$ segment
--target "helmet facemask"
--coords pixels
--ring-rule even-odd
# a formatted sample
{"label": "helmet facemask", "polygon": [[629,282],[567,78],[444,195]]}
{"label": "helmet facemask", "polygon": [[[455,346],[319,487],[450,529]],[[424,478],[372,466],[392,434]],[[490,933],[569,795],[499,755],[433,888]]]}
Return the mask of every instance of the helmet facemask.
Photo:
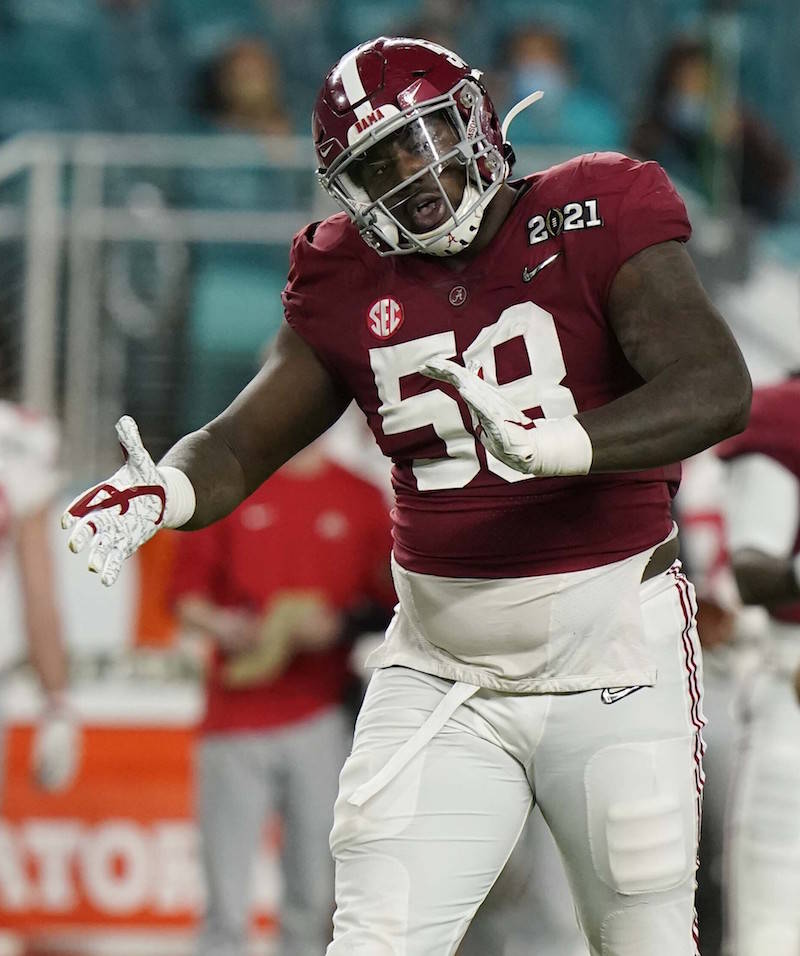
{"label": "helmet facemask", "polygon": [[381,255],[417,253],[453,255],[463,251],[475,238],[487,205],[510,171],[501,153],[487,139],[483,126],[484,91],[474,80],[464,79],[446,94],[410,106],[365,131],[336,160],[329,169],[318,172],[321,184],[353,219],[365,241]]}

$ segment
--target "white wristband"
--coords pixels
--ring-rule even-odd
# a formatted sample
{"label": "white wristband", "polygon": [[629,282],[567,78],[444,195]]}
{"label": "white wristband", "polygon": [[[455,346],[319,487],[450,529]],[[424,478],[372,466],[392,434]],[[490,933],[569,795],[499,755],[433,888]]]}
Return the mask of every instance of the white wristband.
{"label": "white wristband", "polygon": [[592,465],[593,451],[589,435],[575,417],[568,417],[560,419],[537,419],[535,430],[529,434],[535,447],[534,459],[531,463],[533,473],[543,477],[587,475]]}
{"label": "white wristband", "polygon": [[179,469],[171,466],[160,466],[158,470],[166,486],[166,502],[163,527],[174,528],[179,528],[191,519],[195,511],[196,505],[195,491],[187,475]]}

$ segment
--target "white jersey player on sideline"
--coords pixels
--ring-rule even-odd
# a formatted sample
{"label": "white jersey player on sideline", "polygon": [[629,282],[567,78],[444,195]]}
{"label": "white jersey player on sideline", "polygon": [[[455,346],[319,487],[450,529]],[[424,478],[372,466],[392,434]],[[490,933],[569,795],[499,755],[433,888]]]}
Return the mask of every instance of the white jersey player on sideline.
{"label": "white jersey player on sideline", "polygon": [[[14,555],[16,559],[29,658],[39,678],[46,699],[33,742],[32,769],[36,782],[45,789],[56,790],[68,786],[77,770],[80,746],[80,735],[73,714],[66,703],[67,665],[55,592],[48,529],[49,506],[60,483],[58,467],[58,434],[52,423],[11,402],[0,400],[0,562]],[[7,609],[0,617],[0,640],[7,640],[12,621]],[[2,789],[3,735],[0,722],[0,790]]]}
{"label": "white jersey player on sideline", "polygon": [[751,421],[744,433],[719,445],[717,453],[728,465],[727,521],[729,549],[739,591],[744,604],[762,606],[769,611],[768,635],[758,672],[749,683],[741,704],[743,727],[727,819],[726,956],[796,956],[800,951],[800,377],[754,391]]}
{"label": "white jersey player on sideline", "polygon": [[760,608],[742,606],[729,559],[725,511],[726,467],[713,451],[706,451],[684,463],[682,484],[675,501],[682,543],[681,554],[697,590],[698,606],[697,622],[704,662],[704,710],[707,721],[704,733],[707,749],[704,758],[705,782],[703,800],[702,827],[696,902],[700,924],[703,956],[721,956],[722,917],[725,874],[723,860],[727,804],[740,730],[738,701],[740,689],[758,663],[759,648],[764,635],[766,613]]}

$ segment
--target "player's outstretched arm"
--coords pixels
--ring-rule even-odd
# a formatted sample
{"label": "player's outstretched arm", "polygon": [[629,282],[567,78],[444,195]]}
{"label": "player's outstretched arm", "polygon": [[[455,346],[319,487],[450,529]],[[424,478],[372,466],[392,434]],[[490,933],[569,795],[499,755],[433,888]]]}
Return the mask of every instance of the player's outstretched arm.
{"label": "player's outstretched arm", "polygon": [[69,546],[76,553],[88,546],[88,565],[108,587],[117,579],[122,563],[162,527],[179,527],[189,530],[206,526],[230,512],[271,474],[339,417],[349,400],[309,348],[287,325],[280,330],[262,370],[222,414],[203,428],[182,438],[156,466],[143,446],[134,420],[123,417],[116,427],[127,461],[113,476],[74,499],[62,518],[62,526],[70,531]]}
{"label": "player's outstretched arm", "polygon": [[644,469],[683,460],[743,429],[747,422],[751,398],[751,383],[744,361],[730,331],[702,287],[684,245],[674,241],[651,246],[631,258],[619,270],[612,285],[608,305],[609,320],[626,358],[643,379],[645,384],[605,406],[577,415],[592,442],[592,473]]}
{"label": "player's outstretched arm", "polygon": [[201,528],[225,516],[289,459],[321,434],[340,417],[351,398],[340,388],[309,346],[287,325],[282,325],[261,370],[225,411],[203,428],[183,438],[167,453],[159,464],[178,468],[187,475],[195,491],[196,505],[192,518],[182,527],[186,530]]}

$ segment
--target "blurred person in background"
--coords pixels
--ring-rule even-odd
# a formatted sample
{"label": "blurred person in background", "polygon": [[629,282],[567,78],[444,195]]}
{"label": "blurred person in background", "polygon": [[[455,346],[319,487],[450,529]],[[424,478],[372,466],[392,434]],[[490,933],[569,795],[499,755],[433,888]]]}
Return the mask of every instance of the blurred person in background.
{"label": "blurred person in background", "polygon": [[725,956],[795,956],[800,950],[800,375],[785,382],[755,390],[750,423],[744,433],[721,444],[716,452],[728,465],[726,514],[732,566],[741,598],[745,605],[765,607],[769,613],[768,635],[758,671],[750,681],[741,704],[744,725],[728,812]]}
{"label": "blurred person in background", "polygon": [[[481,20],[476,8],[475,0],[418,0],[414,7],[413,16],[402,24],[402,35],[421,38],[449,49],[463,49],[465,43],[468,43],[476,22]],[[485,42],[485,38],[481,36],[481,42]]]}
{"label": "blurred person in background", "polygon": [[742,104],[735,102],[732,108],[721,110],[716,106],[719,96],[708,44],[689,38],[678,38],[667,48],[656,70],[652,88],[631,137],[631,149],[635,155],[658,161],[673,175],[709,200],[714,196],[718,155],[722,156],[730,190],[745,210],[764,221],[780,218],[787,200],[792,179],[792,163],[785,147],[763,119]]}
{"label": "blurred person in background", "polygon": [[391,545],[387,507],[379,489],[332,462],[321,440],[297,455],[226,519],[204,530],[180,537],[172,587],[182,625],[210,637],[214,650],[207,681],[207,707],[196,752],[196,796],[207,894],[206,915],[197,950],[199,956],[244,956],[247,947],[252,869],[265,823],[274,813],[280,815],[282,891],[279,956],[320,956],[330,939],[333,902],[333,869],[328,842],[339,773],[351,743],[351,721],[344,703],[354,677],[347,666],[351,643],[361,632],[385,628],[393,601],[388,562]]}
{"label": "blurred person in background", "polygon": [[[32,751],[32,773],[38,785],[48,790],[58,790],[69,786],[78,768],[82,738],[75,716],[67,701],[68,669],[55,585],[49,536],[51,503],[60,484],[57,431],[54,423],[0,397],[0,561],[12,555],[16,561],[23,613],[23,626],[30,662],[39,680],[44,697],[41,715],[34,735]],[[7,611],[0,610],[0,626],[4,629],[11,626]],[[2,714],[0,714],[0,771],[3,766]],[[0,774],[0,796],[2,792],[2,778]]]}
{"label": "blurred person in background", "polygon": [[200,73],[196,94],[196,106],[200,114],[221,131],[261,134],[286,134],[291,132],[290,120],[284,104],[280,85],[278,64],[270,48],[261,39],[242,37],[221,49],[205,66]]}
{"label": "blurred person in background", "polygon": [[517,25],[505,40],[505,52],[502,60],[505,71],[509,106],[537,90],[542,90],[545,95],[534,108],[518,117],[515,122],[515,143],[519,145],[559,145],[582,151],[617,149],[622,145],[622,127],[613,104],[599,93],[583,84],[570,54],[568,42],[556,29],[536,23]]}
{"label": "blurred person in background", "polygon": [[[239,242],[204,242],[192,246],[186,341],[192,360],[183,371],[182,401],[178,417],[183,430],[196,427],[219,409],[219,402],[232,399],[253,374],[253,356],[259,346],[277,330],[283,318],[279,295],[285,281],[285,248],[279,243]],[[311,185],[306,169],[298,170],[285,163],[278,168],[265,168],[261,156],[264,146],[259,137],[290,133],[290,122],[279,78],[279,66],[271,49],[260,38],[243,36],[223,44],[195,75],[193,100],[196,127],[204,132],[252,136],[254,161],[249,165],[245,148],[241,162],[222,166],[194,167],[184,173],[184,187],[194,206],[253,215],[307,206]],[[235,314],[235,324],[226,320]],[[280,151],[280,144],[268,147]]]}
{"label": "blurred person in background", "polygon": [[712,449],[684,462],[681,486],[675,500],[676,515],[681,534],[681,557],[690,572],[697,591],[697,615],[698,633],[703,650],[705,738],[703,808],[696,901],[699,923],[702,956],[722,956],[723,900],[726,884],[724,860],[727,807],[741,725],[737,701],[757,662],[764,622],[760,609],[742,607],[730,562],[725,506],[726,492],[726,468]]}

